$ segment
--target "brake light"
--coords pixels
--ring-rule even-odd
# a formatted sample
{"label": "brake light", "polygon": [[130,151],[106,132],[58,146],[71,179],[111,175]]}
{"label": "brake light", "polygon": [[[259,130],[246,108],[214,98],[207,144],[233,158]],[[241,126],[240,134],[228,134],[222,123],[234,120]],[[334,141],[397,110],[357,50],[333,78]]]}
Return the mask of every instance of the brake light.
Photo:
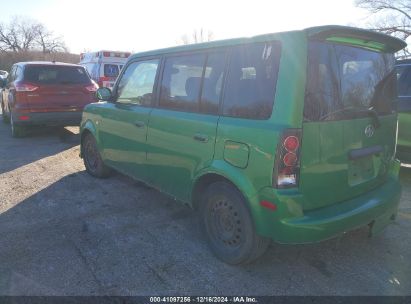
{"label": "brake light", "polygon": [[301,129],[288,129],[284,132],[279,144],[278,145],[276,155],[276,161],[273,170],[273,187],[278,188],[285,188],[294,187],[298,186],[300,170],[300,157]]}
{"label": "brake light", "polygon": [[299,146],[299,139],[295,136],[288,136],[284,141],[284,145],[285,149],[289,152],[293,152],[297,150]]}
{"label": "brake light", "polygon": [[19,116],[19,120],[21,120],[26,121],[30,119],[30,117],[29,116],[23,115],[24,116]]}
{"label": "brake light", "polygon": [[284,156],[283,158],[283,162],[286,167],[291,167],[295,165],[297,163],[298,159],[298,158],[295,153],[291,152],[287,152]]}
{"label": "brake light", "polygon": [[98,85],[94,83],[93,84],[86,86],[85,89],[90,92],[96,92],[98,88]]}
{"label": "brake light", "polygon": [[16,91],[19,92],[30,92],[34,91],[38,89],[38,87],[31,84],[25,83],[16,83],[15,86]]}

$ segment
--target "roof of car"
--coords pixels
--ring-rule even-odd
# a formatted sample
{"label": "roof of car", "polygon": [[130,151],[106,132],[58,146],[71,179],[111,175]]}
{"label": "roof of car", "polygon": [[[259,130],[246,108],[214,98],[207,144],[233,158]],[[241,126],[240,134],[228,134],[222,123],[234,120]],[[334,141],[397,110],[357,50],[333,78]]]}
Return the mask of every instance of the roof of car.
{"label": "roof of car", "polygon": [[[384,34],[369,30],[347,26],[333,25],[327,25],[323,26],[312,27],[301,30],[297,30],[265,34],[246,38],[237,38],[185,45],[142,52],[132,55],[129,59],[142,57],[159,55],[169,53],[200,50],[217,47],[229,46],[255,42],[262,42],[272,40],[280,39],[289,35],[300,34],[315,38],[327,38],[327,35],[345,36],[352,38],[352,39],[346,43],[353,43],[354,40],[357,39],[358,44],[364,47],[375,48],[382,51],[395,52],[406,46],[405,42],[397,38]],[[366,45],[370,42],[369,40],[377,41],[377,44],[372,45]]]}
{"label": "roof of car", "polygon": [[16,64],[21,65],[46,65],[63,66],[74,66],[78,67],[81,65],[76,64],[60,62],[50,61],[29,61],[25,62],[19,62]]}

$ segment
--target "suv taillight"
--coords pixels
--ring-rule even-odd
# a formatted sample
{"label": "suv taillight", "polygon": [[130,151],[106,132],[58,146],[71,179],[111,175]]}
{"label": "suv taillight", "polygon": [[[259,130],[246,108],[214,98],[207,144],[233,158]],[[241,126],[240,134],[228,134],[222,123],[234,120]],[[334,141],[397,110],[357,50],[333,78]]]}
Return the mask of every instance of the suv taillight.
{"label": "suv taillight", "polygon": [[87,91],[92,93],[96,92],[99,87],[94,81],[91,85],[87,85],[85,88]]}
{"label": "suv taillight", "polygon": [[278,145],[276,155],[276,159],[273,170],[273,187],[278,188],[285,188],[296,187],[298,186],[300,170],[300,158],[301,136],[301,129],[288,129],[283,132],[280,143]]}
{"label": "suv taillight", "polygon": [[16,83],[15,86],[16,91],[19,92],[30,92],[34,91],[38,89],[38,87],[28,83]]}

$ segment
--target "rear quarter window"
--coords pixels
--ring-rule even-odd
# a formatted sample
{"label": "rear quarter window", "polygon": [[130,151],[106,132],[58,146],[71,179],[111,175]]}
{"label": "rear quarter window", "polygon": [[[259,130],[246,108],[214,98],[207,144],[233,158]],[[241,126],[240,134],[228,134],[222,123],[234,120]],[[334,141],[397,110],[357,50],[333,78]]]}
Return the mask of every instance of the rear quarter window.
{"label": "rear quarter window", "polygon": [[230,61],[225,89],[223,101],[223,115],[227,116],[254,119],[268,119],[271,115],[274,101],[276,85],[278,73],[280,54],[280,44],[277,42],[261,43],[237,46],[233,48]]}

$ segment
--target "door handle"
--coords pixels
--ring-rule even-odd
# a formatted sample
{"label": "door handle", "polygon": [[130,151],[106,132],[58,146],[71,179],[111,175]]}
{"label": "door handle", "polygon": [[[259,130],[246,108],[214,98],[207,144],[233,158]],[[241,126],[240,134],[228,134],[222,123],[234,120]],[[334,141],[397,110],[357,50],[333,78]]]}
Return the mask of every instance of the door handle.
{"label": "door handle", "polygon": [[194,140],[199,141],[204,143],[208,142],[209,138],[207,135],[199,134],[195,134],[193,138]]}
{"label": "door handle", "polygon": [[145,122],[141,121],[135,121],[134,124],[136,127],[141,128],[145,126]]}

